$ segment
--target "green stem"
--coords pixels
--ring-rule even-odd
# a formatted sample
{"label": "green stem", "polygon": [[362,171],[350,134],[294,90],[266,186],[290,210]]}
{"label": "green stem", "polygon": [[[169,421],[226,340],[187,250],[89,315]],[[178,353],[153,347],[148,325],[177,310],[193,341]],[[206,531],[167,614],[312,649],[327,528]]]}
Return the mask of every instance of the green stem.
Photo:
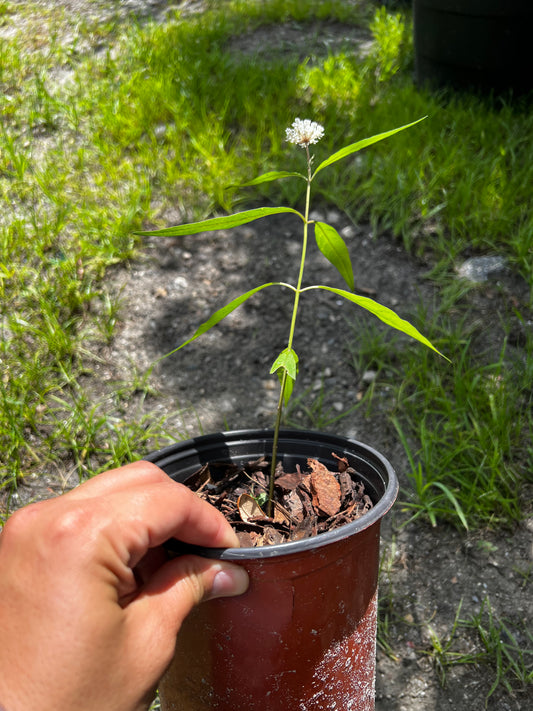
{"label": "green stem", "polygon": [[[308,171],[304,220],[303,239],[299,273],[294,296],[293,309],[287,347],[292,349],[299,303],[302,286],[307,248],[311,186],[312,179],[311,168],[312,160],[309,151],[309,147],[306,145],[307,163]],[[282,417],[283,408],[287,378],[287,371],[283,370],[280,388],[273,439],[273,444],[268,496],[266,511],[267,516],[271,517],[273,512],[273,504],[275,477],[275,472],[277,464],[277,450]]]}

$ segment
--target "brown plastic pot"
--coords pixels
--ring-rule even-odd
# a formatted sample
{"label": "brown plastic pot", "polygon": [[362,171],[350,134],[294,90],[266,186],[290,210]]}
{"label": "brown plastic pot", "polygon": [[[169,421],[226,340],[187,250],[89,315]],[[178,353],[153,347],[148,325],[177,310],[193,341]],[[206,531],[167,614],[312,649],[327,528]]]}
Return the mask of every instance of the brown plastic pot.
{"label": "brown plastic pot", "polygon": [[[187,547],[189,552],[242,564],[250,574],[250,588],[243,596],[204,602],[189,615],[178,636],[175,656],[159,687],[163,711],[320,711],[324,709],[342,711],[373,711],[374,703],[375,658],[380,521],[396,499],[398,487],[396,476],[389,462],[373,448],[356,441],[332,435],[307,431],[282,431],[279,441],[279,454],[288,472],[296,463],[305,464],[308,457],[315,457],[334,470],[336,461],[331,452],[348,458],[375,506],[359,520],[313,538],[266,547],[235,549],[202,549]],[[208,435],[174,445],[146,457],[178,481],[183,481],[202,464],[211,461],[245,461],[272,454],[272,430],[249,430]]]}

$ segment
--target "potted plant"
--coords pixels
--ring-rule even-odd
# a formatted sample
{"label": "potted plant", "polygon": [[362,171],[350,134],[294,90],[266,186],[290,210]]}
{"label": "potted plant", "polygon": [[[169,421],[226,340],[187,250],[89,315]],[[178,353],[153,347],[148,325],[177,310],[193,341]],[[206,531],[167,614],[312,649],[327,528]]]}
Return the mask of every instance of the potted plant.
{"label": "potted plant", "polygon": [[[203,334],[261,289],[278,286],[292,291],[293,307],[286,348],[275,358],[270,372],[279,376],[280,388],[274,429],[216,433],[173,445],[146,457],[179,481],[216,492],[210,498],[228,501],[207,465],[223,461],[233,463],[238,474],[221,475],[224,487],[228,478],[250,481],[250,493],[242,494],[232,506],[248,525],[256,526],[258,519],[274,523],[280,509],[293,538],[280,543],[223,550],[193,549],[196,554],[239,562],[250,575],[250,588],[243,596],[210,601],[199,606],[186,620],[178,636],[175,657],[159,688],[163,710],[275,711],[279,710],[318,711],[322,709],[369,711],[374,708],[374,684],[380,520],[395,500],[399,483],[389,462],[371,446],[335,435],[281,429],[282,412],[291,395],[298,372],[298,357],[292,346],[300,298],[309,290],[324,289],[368,310],[383,321],[438,352],[420,332],[389,309],[354,291],[354,277],[346,243],[332,226],[310,219],[311,188],[315,176],[333,163],[413,125],[418,121],[348,145],[314,167],[310,147],[323,136],[323,128],[315,122],[297,119],[287,131],[287,139],[306,151],[307,173],[272,171],[253,179],[247,186],[290,177],[307,182],[304,213],[288,207],[263,207],[195,223],[139,233],[143,235],[179,236],[233,227],[274,214],[294,213],[302,220],[303,234],[300,267],[296,285],[275,281],[255,287],[215,312],[178,350]],[[304,286],[305,256],[311,226],[320,250],[342,276],[348,289],[319,285]],[[295,509],[285,510],[291,496],[306,509],[298,521]],[[244,517],[243,497],[253,508]],[[255,537],[260,544],[269,539],[264,533]],[[270,459],[269,469],[264,469],[263,457]],[[186,551],[174,541],[175,552]],[[303,472],[309,460],[311,473]]]}

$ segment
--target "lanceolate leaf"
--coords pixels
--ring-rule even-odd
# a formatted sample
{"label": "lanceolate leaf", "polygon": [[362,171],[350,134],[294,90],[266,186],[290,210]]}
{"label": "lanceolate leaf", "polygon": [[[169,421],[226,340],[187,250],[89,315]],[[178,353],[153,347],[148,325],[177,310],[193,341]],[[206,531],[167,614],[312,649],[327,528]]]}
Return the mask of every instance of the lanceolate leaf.
{"label": "lanceolate leaf", "polygon": [[273,282],[264,284],[246,292],[233,300],[210,316],[210,318],[198,327],[193,336],[179,346],[163,356],[158,360],[161,360],[171,355],[192,342],[215,326],[253,295],[263,289],[272,286],[288,286],[282,283]]}
{"label": "lanceolate leaf", "polygon": [[319,248],[322,253],[337,269],[350,289],[354,290],[354,277],[348,249],[342,238],[332,226],[322,222],[315,222],[315,238]]}
{"label": "lanceolate leaf", "polygon": [[248,223],[269,215],[283,213],[292,213],[297,215],[304,221],[304,217],[297,211],[288,207],[261,207],[226,216],[208,219],[200,222],[184,224],[158,230],[142,231],[135,233],[144,236],[177,236],[197,234],[197,233],[218,230],[227,229]]}
{"label": "lanceolate leaf", "polygon": [[258,176],[255,178],[248,182],[243,183],[238,186],[230,186],[233,187],[243,187],[256,185],[272,181],[289,177],[299,177],[306,181],[306,177],[300,173],[296,172],[278,171],[271,171]]}
{"label": "lanceolate leaf", "polygon": [[382,305],[367,297],[357,295],[347,291],[323,285],[306,287],[303,291],[314,289],[322,289],[333,293],[355,303],[371,313],[388,325],[402,332],[420,342],[440,355],[447,360],[450,360],[437,350],[430,341],[426,338],[413,326],[407,321],[401,318],[392,310]]}
{"label": "lanceolate leaf", "polygon": [[319,165],[314,172],[313,177],[321,170],[326,167],[351,154],[408,128],[415,125],[428,117],[422,117],[421,119],[394,129],[370,137],[349,145],[341,149],[333,154]]}

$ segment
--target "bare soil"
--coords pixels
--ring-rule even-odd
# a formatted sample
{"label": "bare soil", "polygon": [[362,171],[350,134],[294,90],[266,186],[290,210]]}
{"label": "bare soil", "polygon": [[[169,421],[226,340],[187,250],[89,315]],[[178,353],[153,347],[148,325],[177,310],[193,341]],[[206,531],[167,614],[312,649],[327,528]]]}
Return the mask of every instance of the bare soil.
{"label": "bare soil", "polygon": [[[484,600],[489,599],[496,617],[505,618],[524,648],[533,646],[522,631],[532,618],[533,518],[527,517],[514,530],[461,533],[443,524],[433,529],[420,521],[404,526],[406,514],[398,503],[383,523],[382,615],[389,620],[388,648],[378,646],[376,711],[477,711],[485,708],[501,711],[533,708],[533,691],[516,684],[511,692],[500,687],[485,701],[497,673],[491,665],[460,665],[448,667],[444,684],[431,652],[432,629],[444,643],[453,632],[455,617],[460,604],[462,620],[478,613]],[[109,290],[121,298],[120,320],[113,343],[99,352],[100,361],[88,383],[96,394],[110,383],[129,378],[186,339],[215,310],[251,287],[275,280],[293,281],[296,277],[299,251],[299,223],[273,217],[227,232],[179,238],[147,239],[138,260],[109,274]],[[285,345],[291,303],[289,291],[272,287],[256,295],[222,324],[180,353],[159,363],[151,380],[159,394],[144,401],[143,409],[164,416],[181,433],[191,436],[210,431],[271,426],[277,397],[276,379],[268,374],[273,359]],[[301,372],[298,393],[306,393],[302,403],[308,406],[324,395],[323,411],[340,414],[356,404],[372,376],[356,370],[350,360],[350,346],[357,337],[357,310],[349,305],[337,303],[332,295],[315,292],[304,298],[294,347],[300,357]],[[352,225],[342,214],[324,209],[322,217],[341,231],[349,245],[359,286],[375,291],[375,299],[407,316],[420,302],[430,305],[439,301],[438,288],[426,277],[431,263],[408,255],[390,234],[372,235],[368,225]],[[384,390],[374,402],[371,415],[357,408],[329,430],[367,442],[384,453],[396,468],[402,487],[408,488],[406,456],[386,415],[389,404]],[[498,315],[511,313],[510,303],[526,304],[527,290],[521,280],[506,270],[498,278],[470,293],[473,317],[485,326],[479,342],[499,352],[504,336]],[[163,20],[170,2],[57,0],[74,19],[81,12],[108,19],[110,15],[125,18],[131,12]],[[67,462],[63,473],[51,472],[27,481],[18,491],[16,505],[58,493],[69,484]],[[342,287],[318,250],[310,250],[306,281]],[[452,650],[464,652],[482,649],[473,632],[458,628]],[[307,425],[303,406],[292,412],[293,421]],[[260,33],[240,43],[264,43]],[[512,324],[519,345],[523,324]],[[167,214],[166,223],[173,224],[180,216]],[[192,8],[201,3],[177,3]]]}

